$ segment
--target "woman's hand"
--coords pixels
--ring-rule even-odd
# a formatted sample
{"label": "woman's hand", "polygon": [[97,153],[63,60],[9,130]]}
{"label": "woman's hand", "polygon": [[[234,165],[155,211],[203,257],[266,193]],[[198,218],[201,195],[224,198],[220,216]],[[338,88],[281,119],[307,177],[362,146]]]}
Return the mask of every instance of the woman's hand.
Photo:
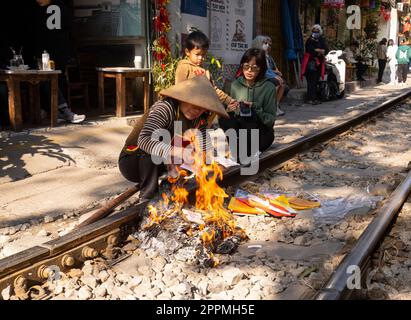
{"label": "woman's hand", "polygon": [[239,102],[237,100],[233,99],[228,105],[226,111],[228,112],[232,112],[238,109],[239,107]]}

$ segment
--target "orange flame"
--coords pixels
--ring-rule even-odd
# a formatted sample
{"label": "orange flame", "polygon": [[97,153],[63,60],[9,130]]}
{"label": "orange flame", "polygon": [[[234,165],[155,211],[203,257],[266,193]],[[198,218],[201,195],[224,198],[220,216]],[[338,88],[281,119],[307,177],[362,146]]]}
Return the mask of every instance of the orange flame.
{"label": "orange flame", "polygon": [[203,231],[202,237],[202,241],[204,246],[209,245],[207,244],[212,244],[213,241],[215,237],[215,232],[216,231],[212,230],[211,234],[205,231],[204,233]]}
{"label": "orange flame", "polygon": [[[195,146],[194,151],[194,165],[196,173],[196,178],[198,189],[196,192],[196,209],[206,212],[204,218],[207,223],[215,224],[222,229],[224,238],[232,235],[237,227],[233,216],[224,206],[224,200],[229,197],[224,190],[217,184],[217,179],[223,180],[223,173],[218,164],[214,160],[209,166],[205,162],[205,156],[199,147],[199,143],[197,139],[194,142]],[[215,232],[211,233],[213,234],[204,233],[202,237],[204,244],[214,241]]]}
{"label": "orange flame", "polygon": [[184,188],[178,187],[174,187],[173,190],[174,194],[171,199],[174,202],[180,207],[181,207],[185,204],[188,203],[188,195],[189,195],[188,191]]}

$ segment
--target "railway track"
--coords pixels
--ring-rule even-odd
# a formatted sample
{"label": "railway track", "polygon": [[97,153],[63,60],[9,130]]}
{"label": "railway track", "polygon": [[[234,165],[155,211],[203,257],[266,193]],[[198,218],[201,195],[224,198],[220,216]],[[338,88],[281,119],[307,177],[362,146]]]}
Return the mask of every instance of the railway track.
{"label": "railway track", "polygon": [[[72,269],[81,267],[86,261],[94,259],[103,254],[108,259],[116,257],[115,252],[128,236],[136,231],[148,203],[142,203],[111,216],[79,228],[67,235],[0,260],[0,291],[10,287],[14,293],[23,295],[32,285],[38,285],[54,277],[56,269],[60,272],[67,273]],[[398,105],[411,96],[411,91],[386,102],[356,117],[298,140],[281,148],[264,153],[260,159],[260,173],[265,169],[278,167],[294,157],[349,130]],[[368,238],[360,238],[357,246],[362,247],[364,252],[359,261],[355,261],[362,271],[366,260],[380,241],[408,194],[410,188],[408,179],[404,183],[398,193],[395,204],[384,208],[390,214],[384,215],[382,227],[380,221],[370,224],[365,234]],[[338,270],[323,290],[317,295],[317,299],[339,299],[351,296],[346,293],[347,273],[341,272],[344,276],[338,277]],[[249,179],[249,177],[241,176],[239,167],[225,171],[222,185],[226,187],[235,186]],[[188,184],[187,189],[193,196],[197,187],[193,184]],[[351,255],[358,259],[357,251],[352,251]],[[372,240],[372,246],[365,247],[370,241],[370,236]],[[127,256],[120,256],[115,263]],[[340,268],[346,271],[343,264]],[[377,232],[374,224],[379,227]],[[348,260],[350,266],[352,261]],[[346,259],[350,259],[348,254]],[[337,287],[334,283],[338,283]]]}

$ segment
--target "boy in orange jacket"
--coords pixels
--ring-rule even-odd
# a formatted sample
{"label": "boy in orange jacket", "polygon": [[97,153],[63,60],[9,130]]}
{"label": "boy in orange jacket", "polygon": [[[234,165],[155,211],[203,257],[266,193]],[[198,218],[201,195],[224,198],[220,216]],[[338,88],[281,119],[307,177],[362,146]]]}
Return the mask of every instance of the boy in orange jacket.
{"label": "boy in orange jacket", "polygon": [[[188,35],[185,45],[185,53],[186,57],[178,63],[175,78],[175,84],[199,75],[204,75],[212,82],[210,71],[202,67],[202,65],[206,57],[209,47],[209,40],[207,36],[200,31],[194,31]],[[227,113],[235,110],[239,107],[239,103],[213,84],[214,88],[215,89],[220,101],[227,106]]]}

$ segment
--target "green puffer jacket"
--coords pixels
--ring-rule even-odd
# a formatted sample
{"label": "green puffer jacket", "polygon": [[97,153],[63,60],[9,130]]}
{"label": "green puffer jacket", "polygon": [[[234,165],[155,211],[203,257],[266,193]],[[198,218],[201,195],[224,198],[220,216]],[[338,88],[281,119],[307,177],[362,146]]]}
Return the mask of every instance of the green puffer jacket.
{"label": "green puffer jacket", "polygon": [[406,64],[408,64],[411,58],[411,48],[407,45],[403,45],[399,47],[396,56],[397,60],[399,65]]}
{"label": "green puffer jacket", "polygon": [[[242,75],[231,84],[231,97],[239,101],[253,102],[253,107],[258,117],[267,127],[271,127],[275,124],[277,108],[276,91],[276,87],[272,82],[265,78],[257,82],[250,88],[246,83],[245,79]],[[237,113],[239,113],[238,109]]]}

